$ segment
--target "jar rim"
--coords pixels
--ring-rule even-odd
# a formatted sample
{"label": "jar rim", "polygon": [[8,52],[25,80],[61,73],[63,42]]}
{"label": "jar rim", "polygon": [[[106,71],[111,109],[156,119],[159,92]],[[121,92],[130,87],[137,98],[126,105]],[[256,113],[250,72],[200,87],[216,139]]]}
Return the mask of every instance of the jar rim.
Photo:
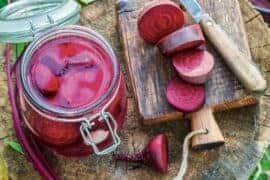
{"label": "jar rim", "polygon": [[[51,113],[59,117],[68,118],[73,117],[77,117],[93,111],[106,101],[114,92],[117,86],[118,81],[120,74],[120,67],[118,61],[114,52],[112,48],[106,40],[105,38],[95,31],[89,28],[84,27],[76,25],[71,25],[63,27],[53,28],[41,34],[32,41],[27,48],[22,58],[20,69],[20,79],[24,93],[26,97],[39,111],[47,113]],[[113,75],[112,80],[108,89],[99,99],[90,105],[83,106],[74,108],[65,108],[57,106],[47,103],[40,98],[34,90],[28,83],[27,78],[28,69],[31,59],[33,55],[39,47],[50,40],[60,37],[69,36],[69,35],[86,38],[93,40],[101,46],[106,52],[110,57],[113,68]]]}

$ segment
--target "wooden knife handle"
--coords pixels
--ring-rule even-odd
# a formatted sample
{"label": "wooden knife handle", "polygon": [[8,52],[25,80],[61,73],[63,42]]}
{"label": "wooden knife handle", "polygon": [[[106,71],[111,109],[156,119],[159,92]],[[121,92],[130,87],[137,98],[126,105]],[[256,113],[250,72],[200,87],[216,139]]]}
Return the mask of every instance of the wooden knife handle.
{"label": "wooden knife handle", "polygon": [[207,134],[198,135],[193,137],[192,140],[192,148],[197,149],[208,149],[212,148],[217,147],[224,144],[224,139],[219,127],[218,126],[215,120],[212,109],[210,108],[204,108],[192,114],[191,115],[191,125],[192,131],[196,130],[205,129],[208,131]]}
{"label": "wooden knife handle", "polygon": [[243,85],[249,90],[255,92],[260,92],[264,91],[267,87],[266,81],[259,70],[254,63],[251,58],[249,58],[246,54],[242,52],[234,42],[220,26],[216,24],[214,20],[208,15],[203,17],[200,23],[203,30],[209,41],[210,41],[223,57],[226,63],[236,76]]}

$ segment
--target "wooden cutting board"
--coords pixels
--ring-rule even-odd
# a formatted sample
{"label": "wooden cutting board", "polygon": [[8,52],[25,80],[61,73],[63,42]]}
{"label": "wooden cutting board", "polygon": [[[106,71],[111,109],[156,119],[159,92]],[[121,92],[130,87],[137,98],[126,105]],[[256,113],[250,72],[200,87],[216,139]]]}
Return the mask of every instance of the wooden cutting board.
{"label": "wooden cutting board", "polygon": [[[121,36],[125,54],[126,63],[128,68],[134,94],[138,104],[138,108],[144,124],[150,125],[156,123],[177,119],[184,117],[183,113],[179,112],[168,104],[165,95],[165,90],[169,80],[176,76],[170,60],[171,59],[163,57],[155,46],[147,44],[139,37],[137,29],[137,18],[141,8],[150,0],[128,0],[126,4],[122,2],[118,6],[119,29]],[[205,108],[210,108],[215,112],[234,108],[238,108],[257,103],[256,98],[250,95],[243,87],[230,71],[224,63],[222,58],[212,46],[208,43],[205,47],[215,56],[215,67],[211,78],[206,85],[206,99]],[[243,52],[250,56],[249,48],[243,24],[240,8],[237,0],[197,0],[201,5],[213,18],[230,36],[237,44]],[[186,14],[186,24],[190,24],[194,23],[191,18]]]}

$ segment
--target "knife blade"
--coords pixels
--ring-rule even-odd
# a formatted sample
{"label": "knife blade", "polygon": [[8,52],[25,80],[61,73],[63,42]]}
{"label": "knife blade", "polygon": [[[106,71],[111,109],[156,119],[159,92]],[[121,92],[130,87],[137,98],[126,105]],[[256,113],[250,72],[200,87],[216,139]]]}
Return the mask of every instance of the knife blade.
{"label": "knife blade", "polygon": [[210,16],[209,14],[205,12],[198,2],[197,0],[180,0],[180,2],[186,9],[188,13],[192,16],[195,21],[201,25],[203,31],[207,38],[222,56],[228,66],[239,80],[243,84],[245,88],[253,92],[260,92],[264,91],[267,87],[267,83],[262,74],[253,62],[253,61],[249,56],[242,52],[232,39],[228,35]]}
{"label": "knife blade", "polygon": [[180,0],[180,3],[186,8],[189,13],[198,24],[204,16],[208,14],[201,8],[201,7],[197,1],[187,0]]}

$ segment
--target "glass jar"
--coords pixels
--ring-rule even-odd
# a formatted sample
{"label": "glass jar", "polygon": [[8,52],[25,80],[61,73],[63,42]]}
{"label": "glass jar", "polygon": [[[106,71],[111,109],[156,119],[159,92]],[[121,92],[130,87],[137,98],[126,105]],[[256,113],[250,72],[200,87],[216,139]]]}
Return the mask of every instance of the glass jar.
{"label": "glass jar", "polygon": [[[65,156],[84,156],[94,153],[98,155],[103,155],[112,152],[120,143],[120,139],[118,134],[122,128],[127,107],[127,101],[125,83],[116,57],[111,47],[103,37],[96,32],[87,28],[79,26],[67,26],[59,28],[53,28],[37,37],[29,44],[22,58],[17,72],[18,78],[18,85],[22,87],[19,93],[19,100],[22,111],[22,116],[27,126],[37,139],[45,145],[52,151]],[[33,57],[38,50],[46,43],[50,43],[57,39],[65,38],[66,37],[74,37],[83,38],[89,42],[93,42],[98,45],[110,59],[112,69],[111,74],[111,79],[108,87],[104,93],[96,100],[90,104],[82,105],[77,107],[69,108],[54,105],[47,102],[39,96],[35,89],[31,84],[29,80],[29,75],[33,62]],[[96,82],[98,86],[102,86],[98,80]]]}

